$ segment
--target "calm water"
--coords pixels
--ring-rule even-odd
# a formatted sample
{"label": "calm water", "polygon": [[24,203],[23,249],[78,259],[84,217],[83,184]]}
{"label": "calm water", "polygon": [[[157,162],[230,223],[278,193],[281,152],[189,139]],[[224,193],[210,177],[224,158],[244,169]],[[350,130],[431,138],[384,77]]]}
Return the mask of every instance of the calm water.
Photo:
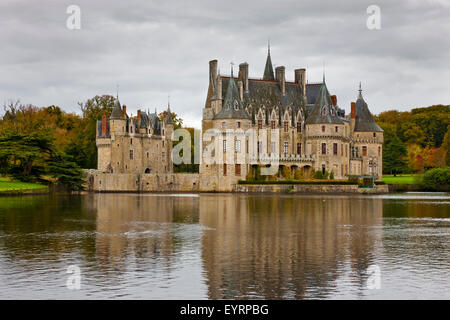
{"label": "calm water", "polygon": [[[104,194],[73,196],[52,196],[0,198],[0,298],[63,299],[81,298],[194,299],[255,299],[324,299],[347,298],[355,299],[392,298],[420,299],[427,298],[450,299],[450,196],[446,194],[407,194],[365,197],[345,196],[252,195],[216,194],[189,195],[147,194]],[[81,290],[69,290],[66,286],[69,265],[77,265],[81,271]],[[380,268],[380,289],[369,289],[367,285],[372,268]]]}

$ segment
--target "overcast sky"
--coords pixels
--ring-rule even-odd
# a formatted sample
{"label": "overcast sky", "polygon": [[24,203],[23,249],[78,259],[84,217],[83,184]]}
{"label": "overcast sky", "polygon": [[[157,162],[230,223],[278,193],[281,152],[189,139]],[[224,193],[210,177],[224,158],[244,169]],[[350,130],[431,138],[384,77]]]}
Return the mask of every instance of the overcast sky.
{"label": "overcast sky", "polygon": [[[349,112],[350,102],[355,100],[359,81],[362,82],[364,96],[373,114],[390,109],[404,110],[436,104],[450,104],[450,0],[340,1],[221,0],[160,1],[44,0],[35,1],[11,0],[0,0],[0,100],[2,104],[9,99],[20,99],[22,103],[40,106],[57,105],[68,111],[79,112],[78,103],[96,95],[115,94],[118,84],[120,101],[134,114],[139,107],[152,110],[166,108],[169,93],[172,110],[180,115],[188,125],[201,126],[201,116],[207,92],[209,60],[218,59],[221,74],[230,74],[230,61],[235,62],[235,73],[238,64],[245,61],[249,63],[250,77],[262,78],[267,50],[267,38],[271,40],[271,53],[274,66],[285,65],[287,81],[293,81],[295,68],[307,67],[308,82],[322,81],[322,64],[325,63],[326,80],[330,93],[338,95],[338,104]],[[367,7],[374,4],[381,8],[381,30],[368,30],[366,23],[368,18]],[[67,29],[67,7],[74,4],[81,8],[81,30]]]}

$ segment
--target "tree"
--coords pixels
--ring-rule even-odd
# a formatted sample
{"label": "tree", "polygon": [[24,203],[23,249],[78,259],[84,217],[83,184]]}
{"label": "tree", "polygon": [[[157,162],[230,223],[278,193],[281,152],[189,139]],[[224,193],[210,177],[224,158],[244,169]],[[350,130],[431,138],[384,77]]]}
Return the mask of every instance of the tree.
{"label": "tree", "polygon": [[393,174],[396,176],[396,174],[405,172],[407,169],[407,164],[406,159],[407,155],[407,151],[405,146],[400,140],[397,136],[394,136],[390,142],[384,147],[383,154],[383,172]]}
{"label": "tree", "polygon": [[97,121],[102,119],[103,114],[105,114],[109,117],[114,107],[115,99],[113,96],[109,95],[98,96],[98,95],[83,103],[79,103],[82,113],[82,120],[76,130],[78,134],[73,139],[71,143],[67,145],[66,153],[72,157],[78,165],[84,168],[97,168],[97,154],[96,139]]}
{"label": "tree", "polygon": [[55,139],[46,131],[28,134],[4,133],[0,136],[0,156],[1,162],[5,164],[4,173],[11,176],[20,181],[47,182],[48,177],[70,190],[81,190],[84,182],[82,170],[64,154],[57,151],[53,143]]}
{"label": "tree", "polygon": [[445,161],[444,160],[445,166],[450,166],[450,124],[447,128],[447,131],[444,137],[443,142],[441,147],[442,147],[444,153],[444,157]]}

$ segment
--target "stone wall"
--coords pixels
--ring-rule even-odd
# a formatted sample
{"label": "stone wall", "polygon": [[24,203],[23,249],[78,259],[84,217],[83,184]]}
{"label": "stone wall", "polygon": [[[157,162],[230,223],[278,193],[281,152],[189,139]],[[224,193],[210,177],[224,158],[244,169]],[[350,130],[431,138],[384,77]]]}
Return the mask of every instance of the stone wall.
{"label": "stone wall", "polygon": [[199,174],[176,174],[172,173],[162,174],[115,174],[105,173],[93,170],[86,171],[86,189],[90,191],[101,192],[179,192],[198,192],[200,189]]}
{"label": "stone wall", "polygon": [[287,185],[274,184],[272,185],[236,185],[236,192],[257,193],[284,193],[288,192],[293,193],[310,193],[314,194],[323,193],[330,193],[334,194],[345,193],[370,194],[380,194],[389,192],[387,185],[377,185],[376,188],[360,188],[356,185],[303,185],[299,184]]}

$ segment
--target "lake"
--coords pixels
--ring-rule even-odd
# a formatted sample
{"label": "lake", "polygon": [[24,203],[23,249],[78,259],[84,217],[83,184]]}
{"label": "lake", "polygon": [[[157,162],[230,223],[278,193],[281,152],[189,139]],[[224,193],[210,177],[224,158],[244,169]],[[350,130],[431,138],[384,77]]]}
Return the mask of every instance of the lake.
{"label": "lake", "polygon": [[[287,299],[450,299],[450,195],[445,193],[406,193],[374,196],[263,194],[106,194],[56,195],[0,198],[0,299],[9,299]],[[78,282],[79,289],[70,286]]]}

